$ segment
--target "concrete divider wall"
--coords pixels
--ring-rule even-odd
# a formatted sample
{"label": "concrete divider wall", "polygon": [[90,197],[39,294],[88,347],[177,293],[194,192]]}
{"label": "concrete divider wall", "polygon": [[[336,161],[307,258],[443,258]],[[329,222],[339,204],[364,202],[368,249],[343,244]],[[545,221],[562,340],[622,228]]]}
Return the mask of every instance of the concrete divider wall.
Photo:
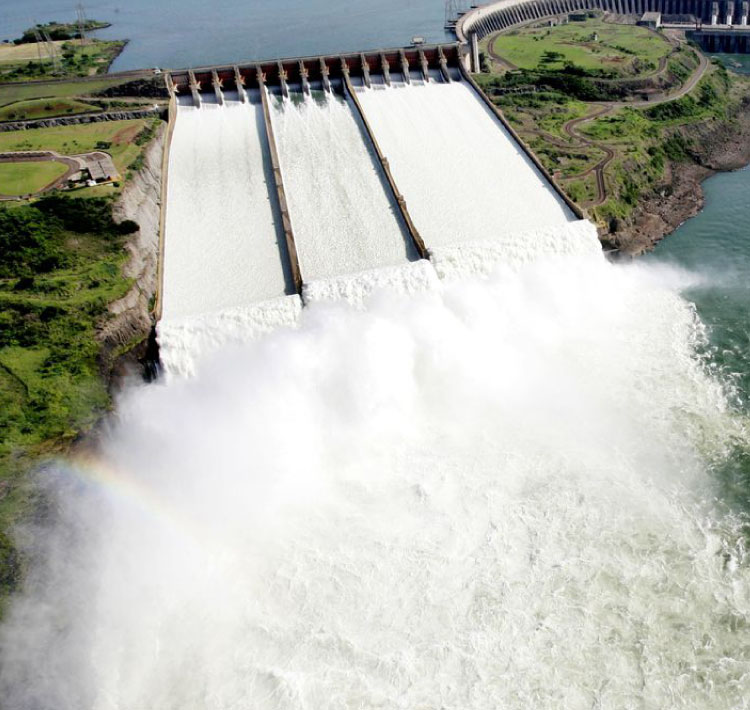
{"label": "concrete divider wall", "polygon": [[543,176],[555,190],[564,202],[579,219],[584,219],[585,216],[581,209],[572,201],[539,160],[535,153],[531,150],[516,132],[499,109],[492,102],[479,86],[461,62],[460,69],[463,77],[472,87],[478,96],[488,107],[498,119],[513,139],[521,148],[533,163]]}
{"label": "concrete divider wall", "polygon": [[343,80],[346,92],[354,104],[376,153],[379,162],[383,170],[406,227],[421,258],[428,258],[427,250],[423,240],[416,227],[409,213],[405,199],[399,190],[391,171],[390,166],[380,147],[350,80],[348,72],[343,71]]}
{"label": "concrete divider wall", "polygon": [[273,174],[278,197],[283,227],[295,290],[298,294],[302,295],[303,282],[293,230],[287,202],[276,142],[271,121],[267,92],[265,86],[261,86],[260,91],[264,120],[269,147]]}
{"label": "concrete divider wall", "polygon": [[171,146],[177,115],[177,104],[175,94],[171,92],[168,110],[168,122],[162,157],[159,227],[159,252],[157,270],[157,281],[153,315],[156,321],[160,320],[162,313],[164,270],[165,238],[166,215],[168,204],[168,191],[169,163]]}

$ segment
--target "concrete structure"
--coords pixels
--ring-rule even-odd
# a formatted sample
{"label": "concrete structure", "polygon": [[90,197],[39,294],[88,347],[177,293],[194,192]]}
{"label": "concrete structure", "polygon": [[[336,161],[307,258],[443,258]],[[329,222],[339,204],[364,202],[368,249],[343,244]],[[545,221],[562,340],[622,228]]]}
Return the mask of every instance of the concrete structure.
{"label": "concrete structure", "polygon": [[[664,25],[670,24],[664,16],[695,17],[693,38],[707,50],[746,53],[750,50],[748,23],[748,2],[731,0],[499,0],[472,9],[459,18],[455,30],[459,41],[469,50],[472,34],[480,39],[496,32],[585,10],[600,10],[617,14],[642,17],[647,13],[660,13]],[[472,63],[475,70],[480,68]]]}
{"label": "concrete structure", "polygon": [[[224,105],[224,91],[239,91],[239,101],[247,101],[245,90],[260,91],[265,131],[270,148],[271,164],[280,213],[281,225],[291,266],[294,289],[299,295],[303,293],[303,278],[297,254],[297,244],[290,214],[277,141],[270,115],[268,90],[289,98],[291,87],[301,87],[303,92],[318,90],[343,92],[354,105],[385,177],[387,185],[418,255],[423,258],[428,257],[427,247],[410,214],[404,197],[395,180],[388,161],[376,139],[352,83],[354,77],[360,86],[371,87],[374,75],[381,84],[400,83],[409,84],[417,72],[425,82],[449,83],[461,79],[465,80],[498,118],[511,137],[529,157],[542,176],[577,218],[583,217],[579,208],[573,204],[528,148],[523,144],[498,111],[484,95],[468,73],[472,58],[467,48],[456,43],[340,55],[284,59],[247,65],[215,66],[169,72],[165,76],[165,84],[170,94],[170,136],[174,129],[177,97],[187,97],[200,111],[217,110],[211,106],[202,106],[201,89],[215,92],[218,104]],[[163,268],[160,264],[160,281],[155,312],[157,319],[161,316],[163,297]],[[165,178],[162,199],[162,251],[164,235],[164,215],[168,203]],[[171,148],[168,136],[166,156]],[[474,61],[478,61],[478,52],[474,51]]]}
{"label": "concrete structure", "polygon": [[645,12],[637,24],[640,26],[644,26],[653,29],[657,29],[662,25],[661,17],[661,13],[657,12]]}
{"label": "concrete structure", "polygon": [[371,86],[371,75],[375,74],[381,76],[386,84],[390,83],[392,73],[402,74],[407,83],[410,70],[418,69],[427,80],[430,70],[439,70],[445,81],[451,81],[451,69],[457,69],[460,63],[469,61],[470,57],[459,44],[446,44],[338,55],[292,58],[246,65],[216,66],[174,71],[165,74],[165,81],[170,94],[184,95],[192,94],[194,104],[200,108],[201,102],[200,91],[202,87],[211,87],[222,94],[224,90],[256,89],[263,85],[272,88],[277,87],[285,97],[289,97],[289,85],[310,86],[314,84],[330,91],[332,79],[343,80],[345,65],[351,75],[362,77],[365,86]]}

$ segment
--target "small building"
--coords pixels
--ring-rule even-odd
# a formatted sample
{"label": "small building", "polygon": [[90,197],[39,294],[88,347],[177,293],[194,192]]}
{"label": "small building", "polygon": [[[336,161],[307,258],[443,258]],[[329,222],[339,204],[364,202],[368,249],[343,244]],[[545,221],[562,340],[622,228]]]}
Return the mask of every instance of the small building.
{"label": "small building", "polygon": [[662,24],[662,18],[660,12],[645,12],[642,16],[636,23],[640,26],[644,26],[653,29],[658,29]]}

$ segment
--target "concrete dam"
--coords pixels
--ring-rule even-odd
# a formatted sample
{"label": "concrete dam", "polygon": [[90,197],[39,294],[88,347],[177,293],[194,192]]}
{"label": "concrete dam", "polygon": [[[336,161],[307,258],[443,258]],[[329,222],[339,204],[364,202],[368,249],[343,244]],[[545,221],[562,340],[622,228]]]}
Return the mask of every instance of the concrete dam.
{"label": "concrete dam", "polygon": [[599,10],[621,16],[641,17],[646,12],[662,14],[661,22],[671,26],[684,28],[690,38],[699,43],[706,51],[750,53],[750,29],[748,22],[750,7],[748,0],[500,0],[473,8],[458,18],[454,28],[459,41],[467,45],[473,44],[473,67],[478,71],[478,53],[475,41],[494,33],[574,12],[590,10]]}
{"label": "concrete dam", "polygon": [[[495,253],[499,261],[548,244],[551,231],[593,229],[514,134],[465,70],[457,44],[418,49],[279,61],[260,65],[210,68],[171,73],[167,78],[173,100],[165,205],[159,335],[164,365],[172,372],[192,372],[195,358],[222,344],[297,321],[304,302],[325,299],[359,301],[381,286],[406,291],[429,289],[434,281],[476,267],[476,245],[481,245],[483,269],[489,268],[485,254]],[[553,239],[562,250],[565,239],[557,236]]]}
{"label": "concrete dam", "polygon": [[94,451],[44,468],[43,509],[22,533],[35,535],[29,578],[0,627],[0,705],[15,710],[353,710],[437,708],[476,710],[746,709],[750,690],[750,565],[747,547],[748,518],[734,504],[750,448],[750,421],[733,404],[695,305],[681,294],[713,276],[662,263],[616,264],[604,257],[593,226],[574,211],[471,83],[452,48],[410,52],[357,55],[175,73],[165,185],[160,338],[163,363],[174,377],[124,392]]}

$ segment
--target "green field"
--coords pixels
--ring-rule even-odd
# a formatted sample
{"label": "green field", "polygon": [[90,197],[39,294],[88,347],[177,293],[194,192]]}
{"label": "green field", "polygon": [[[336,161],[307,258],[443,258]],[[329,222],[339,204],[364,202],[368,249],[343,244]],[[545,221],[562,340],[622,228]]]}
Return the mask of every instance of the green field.
{"label": "green field", "polygon": [[33,99],[26,101],[20,101],[0,108],[0,122],[11,121],[22,121],[101,111],[98,107],[73,99]]}
{"label": "green field", "polygon": [[633,76],[656,72],[660,61],[670,53],[671,47],[667,41],[645,28],[612,24],[595,19],[551,27],[523,29],[498,36],[492,43],[492,50],[505,60],[521,69],[562,69],[571,63],[586,70],[594,70],[615,76]]}
{"label": "green field", "polygon": [[0,194],[12,196],[17,195],[25,195],[37,192],[66,173],[67,166],[59,162],[43,162],[0,163]]}
{"label": "green field", "polygon": [[[71,76],[86,76],[105,73],[114,59],[125,46],[125,41],[104,41],[87,39],[83,44],[79,41],[54,42],[50,45],[42,44],[0,45],[0,81],[8,82]],[[50,56],[51,51],[55,59]]]}
{"label": "green field", "polygon": [[141,146],[136,143],[136,138],[151,123],[143,118],[121,121],[103,122],[57,127],[33,129],[0,133],[0,151],[43,150],[53,150],[67,156],[101,149],[111,154],[119,172],[124,176],[128,167],[140,154]]}
{"label": "green field", "polygon": [[0,107],[20,101],[42,98],[65,98],[87,96],[93,95],[108,88],[123,84],[133,78],[107,78],[98,79],[41,82],[19,83],[0,86]]}

